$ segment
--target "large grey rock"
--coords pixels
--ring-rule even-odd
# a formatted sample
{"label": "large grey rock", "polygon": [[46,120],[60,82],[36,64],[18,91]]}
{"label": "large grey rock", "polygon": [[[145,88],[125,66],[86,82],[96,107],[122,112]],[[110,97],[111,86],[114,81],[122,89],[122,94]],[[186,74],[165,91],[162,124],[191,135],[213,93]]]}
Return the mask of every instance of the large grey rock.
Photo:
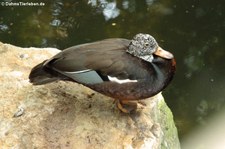
{"label": "large grey rock", "polygon": [[77,149],[101,148],[110,149],[115,148],[136,149],[158,149],[162,148],[169,149],[179,149],[180,147],[176,128],[173,121],[173,117],[171,112],[167,106],[161,94],[145,101],[148,105],[143,109],[134,114],[123,114],[116,108],[112,99],[91,90],[81,85],[74,83],[61,81],[41,86],[34,86],[29,83],[28,76],[32,67],[55,54],[59,52],[57,49],[47,48],[42,49],[36,48],[21,48],[6,44],[0,43],[0,99],[0,148],[59,148]]}

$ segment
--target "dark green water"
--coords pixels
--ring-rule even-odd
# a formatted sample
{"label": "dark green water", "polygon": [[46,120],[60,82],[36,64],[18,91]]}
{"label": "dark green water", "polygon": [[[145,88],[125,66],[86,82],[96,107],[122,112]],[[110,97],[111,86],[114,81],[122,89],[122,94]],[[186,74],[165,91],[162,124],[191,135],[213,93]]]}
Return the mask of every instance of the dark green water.
{"label": "dark green water", "polygon": [[[0,41],[24,47],[28,47],[32,46],[39,47],[55,47],[61,49],[78,44],[114,37],[119,37],[130,38],[137,33],[148,33],[154,36],[163,48],[170,51],[175,55],[177,62],[177,73],[172,83],[163,93],[167,103],[173,112],[175,121],[179,131],[180,139],[188,134],[197,126],[207,125],[207,119],[223,108],[225,104],[225,51],[224,47],[225,43],[225,1],[219,0],[215,1],[209,0],[110,0],[81,0],[77,1],[71,0],[63,0],[48,1],[42,0],[45,6],[4,6],[9,2],[5,0],[4,3],[0,3]],[[41,2],[33,0],[32,2]]]}

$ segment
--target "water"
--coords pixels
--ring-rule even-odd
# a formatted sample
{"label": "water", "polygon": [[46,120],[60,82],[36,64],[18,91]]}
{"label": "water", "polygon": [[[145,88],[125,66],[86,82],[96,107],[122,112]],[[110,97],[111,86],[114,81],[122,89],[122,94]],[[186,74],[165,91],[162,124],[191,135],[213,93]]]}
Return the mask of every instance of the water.
{"label": "water", "polygon": [[[179,131],[180,139],[188,134],[197,126],[207,125],[207,119],[212,115],[224,108],[225,98],[225,64],[224,60],[225,54],[224,50],[225,40],[225,9],[222,7],[225,6],[225,1],[220,0],[216,1],[206,0],[185,0],[181,1],[175,0],[109,0],[91,0],[87,1],[83,0],[76,1],[70,0],[63,1],[59,0],[48,2],[43,0],[44,6],[0,6],[0,41],[23,47],[28,47],[32,46],[41,47],[55,47],[61,49],[78,44],[114,37],[132,38],[137,33],[148,33],[154,36],[163,48],[170,51],[175,55],[177,62],[177,70],[176,75],[172,83],[163,93],[169,106],[173,112],[175,121]],[[41,2],[35,0],[31,2]]]}

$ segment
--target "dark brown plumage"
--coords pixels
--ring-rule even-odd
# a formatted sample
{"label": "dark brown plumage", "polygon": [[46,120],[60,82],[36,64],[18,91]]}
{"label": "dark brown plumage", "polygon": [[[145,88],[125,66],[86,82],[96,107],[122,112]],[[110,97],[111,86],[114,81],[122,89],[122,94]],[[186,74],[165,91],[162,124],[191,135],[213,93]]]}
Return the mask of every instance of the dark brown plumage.
{"label": "dark brown plumage", "polygon": [[[50,59],[43,62],[32,69],[29,78],[31,83],[38,85],[49,83],[58,80],[64,80],[73,81],[84,85],[96,91],[119,100],[120,101],[138,100],[153,96],[165,88],[172,79],[175,71],[175,61],[171,53],[162,50],[152,36],[145,34],[137,34],[132,41],[130,40],[118,38],[112,39],[108,39],[96,42],[74,46],[64,50]],[[125,81],[123,83],[116,81],[114,78]],[[141,49],[145,49],[146,50],[140,54]],[[143,45],[142,40],[146,40]],[[134,53],[136,49],[139,53]]]}

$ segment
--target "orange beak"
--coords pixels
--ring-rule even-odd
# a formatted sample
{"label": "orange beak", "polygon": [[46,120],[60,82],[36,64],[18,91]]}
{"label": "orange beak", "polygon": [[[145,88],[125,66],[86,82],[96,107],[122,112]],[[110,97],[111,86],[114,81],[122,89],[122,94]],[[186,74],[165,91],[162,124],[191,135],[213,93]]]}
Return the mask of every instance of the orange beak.
{"label": "orange beak", "polygon": [[160,57],[167,59],[173,59],[174,58],[173,54],[165,50],[160,47],[156,48],[158,49],[152,54],[154,54]]}

